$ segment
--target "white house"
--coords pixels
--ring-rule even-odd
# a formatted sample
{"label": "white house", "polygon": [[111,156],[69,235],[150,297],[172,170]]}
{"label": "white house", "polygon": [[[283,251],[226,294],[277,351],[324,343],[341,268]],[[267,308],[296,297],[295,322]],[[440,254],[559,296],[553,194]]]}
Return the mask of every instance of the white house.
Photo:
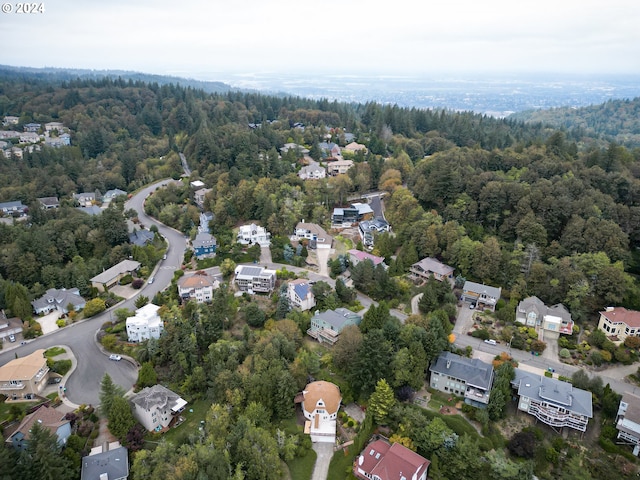
{"label": "white house", "polygon": [[163,331],[163,322],[158,313],[160,307],[153,304],[148,304],[135,311],[137,315],[127,318],[126,323],[126,329],[129,342],[141,342],[150,338],[158,339]]}
{"label": "white house", "polygon": [[276,279],[276,271],[254,266],[241,266],[236,267],[235,274],[235,282],[240,291],[269,293],[272,292],[275,287]]}
{"label": "white house", "polygon": [[160,431],[170,426],[172,420],[182,411],[188,403],[178,395],[162,385],[155,385],[152,387],[146,387],[130,399],[134,407],[133,414],[136,419],[149,431]]}
{"label": "white house", "polygon": [[619,405],[616,421],[616,428],[618,431],[617,439],[619,442],[633,446],[633,454],[637,456],[640,452],[640,397],[627,392],[623,395]]}
{"label": "white house", "polygon": [[287,293],[289,299],[290,305],[303,311],[312,309],[316,304],[315,298],[308,280],[304,279],[297,279],[289,282]]}
{"label": "white house", "polygon": [[305,419],[306,417],[304,432],[310,434],[312,442],[331,443],[335,443],[336,427],[336,419],[342,398],[339,389],[335,384],[324,381],[317,381],[308,384],[302,393],[295,399],[302,404],[302,409]]}
{"label": "white house", "polygon": [[213,293],[220,285],[219,281],[203,272],[196,272],[196,274],[188,276],[183,276],[178,279],[178,294],[181,300],[184,302],[195,299],[197,303],[207,303],[213,301]]}
{"label": "white house", "polygon": [[237,236],[237,242],[246,245],[258,243],[261,247],[266,247],[270,245],[270,239],[271,235],[264,227],[251,223],[253,224],[240,226]]}
{"label": "white house", "polygon": [[303,167],[299,170],[298,174],[299,178],[303,180],[318,179],[326,178],[326,169],[318,164],[314,162],[315,163]]}
{"label": "white house", "polygon": [[320,225],[313,223],[305,223],[304,220],[297,224],[294,230],[294,234],[291,239],[299,241],[305,239],[309,240],[309,248],[320,248],[327,249],[332,247],[333,237],[326,232]]}
{"label": "white house", "polygon": [[54,310],[58,310],[60,313],[65,314],[70,313],[67,307],[71,305],[75,311],[79,311],[85,307],[86,301],[80,295],[78,288],[66,289],[58,289],[52,288],[47,290],[43,296],[38,299],[31,302],[36,314],[41,314],[48,313]]}

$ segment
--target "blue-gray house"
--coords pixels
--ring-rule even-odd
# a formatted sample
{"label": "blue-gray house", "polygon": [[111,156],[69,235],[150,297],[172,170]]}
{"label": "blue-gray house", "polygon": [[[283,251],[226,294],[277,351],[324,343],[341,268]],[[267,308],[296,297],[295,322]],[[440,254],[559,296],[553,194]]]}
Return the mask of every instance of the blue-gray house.
{"label": "blue-gray house", "polygon": [[26,450],[30,437],[30,433],[34,425],[37,423],[42,427],[52,432],[58,439],[58,444],[65,445],[71,433],[71,425],[69,420],[66,420],[61,412],[47,406],[42,406],[32,413],[24,417],[18,428],[6,441],[7,444],[11,444],[15,449]]}
{"label": "blue-gray house", "polygon": [[338,308],[334,310],[329,310],[322,312],[317,311],[311,320],[311,324],[307,333],[321,343],[328,343],[332,345],[336,343],[340,334],[344,328],[350,325],[359,325],[362,319],[361,316],[345,308]]}
{"label": "blue-gray house", "polygon": [[208,233],[204,232],[199,232],[196,236],[192,243],[195,255],[198,259],[203,258],[214,256],[216,251],[216,241],[215,237]]}

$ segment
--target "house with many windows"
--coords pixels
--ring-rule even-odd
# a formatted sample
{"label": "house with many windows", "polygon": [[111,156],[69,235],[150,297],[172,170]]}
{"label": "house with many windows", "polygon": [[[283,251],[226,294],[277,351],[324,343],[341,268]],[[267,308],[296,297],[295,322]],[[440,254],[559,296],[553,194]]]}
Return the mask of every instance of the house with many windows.
{"label": "house with many windows", "polygon": [[317,163],[315,162],[309,165],[303,166],[298,172],[298,177],[303,180],[310,180],[326,178],[326,169]]}
{"label": "house with many windows", "polygon": [[161,431],[169,427],[172,422],[177,416],[183,410],[188,403],[177,394],[162,385],[153,385],[155,386],[145,388],[129,399],[133,405],[133,416],[149,431]]}
{"label": "house with many windows", "polygon": [[298,223],[295,228],[291,240],[300,241],[307,239],[309,242],[309,248],[313,249],[320,248],[326,249],[331,248],[333,241],[333,237],[326,232],[320,225],[313,223],[305,223],[304,220]]}
{"label": "house with many windows", "polygon": [[629,336],[636,336],[640,335],[640,312],[632,310],[628,310],[623,307],[607,307],[605,311],[600,312],[600,317],[598,325],[598,329],[602,330],[613,342],[623,342]]}
{"label": "house with many windows", "polygon": [[571,383],[566,382],[540,375],[516,368],[515,377],[512,381],[512,387],[517,390],[518,400],[518,410],[523,411],[533,416],[539,421],[550,426],[555,430],[561,430],[564,426],[584,432],[586,431],[589,419],[593,417],[592,400],[592,392],[573,387]]}
{"label": "house with many windows", "polygon": [[381,265],[386,269],[389,267],[384,263],[386,258],[373,255],[373,254],[355,249],[351,249],[347,252],[349,255],[349,262],[350,266],[355,266],[364,261],[371,261],[374,266]]}
{"label": "house with many windows", "polygon": [[214,290],[220,287],[220,282],[202,271],[199,271],[192,275],[185,275],[179,278],[177,282],[178,296],[183,303],[193,299],[198,303],[210,303],[213,299]]}
{"label": "house with many windows", "polygon": [[35,399],[45,388],[47,384],[49,369],[47,365],[47,360],[44,355],[45,349],[39,349],[28,355],[12,360],[0,367],[0,393],[6,396],[8,401],[29,401]]}
{"label": "house with many windows", "polygon": [[262,227],[254,223],[247,225],[240,226],[237,236],[237,242],[244,245],[258,244],[262,247],[266,247],[270,245],[271,234],[263,227]]}
{"label": "house with many windows", "polygon": [[337,227],[341,225],[342,227],[349,226],[355,223],[373,218],[374,212],[369,204],[355,202],[348,207],[338,208],[334,208],[332,215],[332,223]]}
{"label": "house with many windows", "polygon": [[148,304],[135,311],[135,315],[126,319],[126,329],[129,342],[137,343],[147,340],[151,338],[158,339],[164,330],[164,324],[158,313],[160,307],[153,304]]}
{"label": "house with many windows", "polygon": [[471,359],[449,352],[443,352],[432,364],[429,369],[431,373],[430,384],[431,388],[443,392],[456,395],[464,398],[465,403],[480,408],[485,408],[488,403],[494,375],[493,366],[478,359]]}
{"label": "house with many windows", "polygon": [[267,269],[262,267],[252,266],[242,266],[242,265],[235,268],[235,278],[234,280],[240,291],[245,291],[251,293],[257,292],[264,293],[271,293],[275,287],[276,279],[276,271]]}
{"label": "house with many windows", "polygon": [[475,307],[479,309],[487,309],[493,311],[501,295],[501,288],[489,286],[473,282],[467,281],[464,284],[461,297],[461,301],[475,304]]}
{"label": "house with many windows", "polygon": [[311,289],[311,286],[308,280],[304,279],[297,279],[289,281],[288,285],[287,294],[291,307],[304,311],[309,310],[316,305],[315,297]]}
{"label": "house with many windows", "polygon": [[26,450],[28,446],[32,427],[37,423],[43,428],[49,431],[57,437],[57,441],[59,445],[64,446],[71,433],[71,425],[69,420],[65,420],[65,414],[60,411],[44,405],[32,413],[25,416],[20,423],[16,430],[6,439],[6,443],[19,450]]}
{"label": "house with many windows", "polygon": [[633,453],[636,457],[640,452],[640,397],[636,395],[627,392],[622,396],[616,418],[616,429],[618,430],[617,439],[619,443],[624,443],[633,447]]}
{"label": "house with many windows", "polygon": [[432,276],[439,281],[447,281],[451,284],[455,282],[454,275],[454,267],[447,265],[432,257],[427,257],[415,263],[410,268],[410,278],[417,282],[425,282]]}
{"label": "house with many windows", "polygon": [[538,297],[532,296],[521,301],[518,305],[516,311],[516,321],[522,324],[536,329],[539,333],[539,339],[546,342],[557,340],[561,334],[570,335],[573,333],[573,321],[569,312],[563,304],[558,304],[548,307]]}
{"label": "house with many windows", "polygon": [[339,388],[335,384],[325,381],[317,381],[307,384],[305,388],[296,398],[296,402],[301,403],[303,413],[306,420],[305,423],[304,432],[310,435],[312,442],[331,443],[335,443],[336,437],[336,422],[337,414],[342,399]]}
{"label": "house with many windows", "polygon": [[426,480],[430,461],[399,443],[390,443],[386,438],[382,437],[368,444],[356,459],[353,465],[353,473],[356,478],[364,480]]}
{"label": "house with many windows", "polygon": [[217,247],[217,241],[215,237],[209,233],[205,232],[198,232],[196,236],[192,242],[195,258],[201,259],[215,256],[216,251]]}
{"label": "house with many windows", "polygon": [[361,316],[345,308],[338,308],[334,310],[329,310],[322,312],[316,311],[310,322],[310,327],[306,333],[321,343],[327,343],[333,346],[337,341],[340,334],[344,328],[350,325],[359,325],[362,319]]}

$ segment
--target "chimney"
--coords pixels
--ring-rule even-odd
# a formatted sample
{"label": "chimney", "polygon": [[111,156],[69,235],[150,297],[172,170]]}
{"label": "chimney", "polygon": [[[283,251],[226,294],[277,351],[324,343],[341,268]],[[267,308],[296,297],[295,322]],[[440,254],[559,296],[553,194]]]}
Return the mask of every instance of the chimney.
{"label": "chimney", "polygon": [[608,306],[607,308],[606,306],[606,311],[609,312],[613,311],[615,307]]}

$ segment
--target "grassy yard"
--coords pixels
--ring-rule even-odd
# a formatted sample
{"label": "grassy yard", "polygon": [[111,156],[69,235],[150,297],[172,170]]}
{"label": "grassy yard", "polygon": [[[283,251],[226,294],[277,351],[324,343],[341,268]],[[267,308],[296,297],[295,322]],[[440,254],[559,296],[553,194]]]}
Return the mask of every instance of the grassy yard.
{"label": "grassy yard", "polygon": [[2,402],[0,405],[0,422],[7,420],[11,417],[10,409],[14,406],[19,408],[21,412],[22,417],[27,409],[37,404],[39,402],[16,402],[12,403]]}
{"label": "grassy yard", "polygon": [[207,413],[210,407],[211,403],[205,400],[199,400],[194,403],[187,405],[181,415],[186,420],[180,425],[170,430],[162,436],[167,442],[171,442],[176,446],[180,445],[185,442],[189,435],[198,433],[200,425],[200,421],[204,420]]}
{"label": "grassy yard", "polygon": [[291,479],[298,480],[307,480],[311,479],[317,455],[314,450],[310,449],[304,457],[296,457],[291,461],[287,463],[289,470]]}
{"label": "grassy yard", "polygon": [[61,354],[66,353],[65,349],[61,347],[51,347],[45,351],[45,356],[48,358],[54,357]]}
{"label": "grassy yard", "polygon": [[335,451],[330,464],[327,478],[333,480],[347,480],[356,479],[350,469],[352,468],[354,458],[360,452],[350,452],[348,449]]}
{"label": "grassy yard", "polygon": [[428,407],[435,410],[440,410],[441,406],[445,406],[454,407],[458,401],[462,400],[461,398],[454,395],[441,392],[429,389],[429,391],[431,394],[431,398],[428,404]]}

